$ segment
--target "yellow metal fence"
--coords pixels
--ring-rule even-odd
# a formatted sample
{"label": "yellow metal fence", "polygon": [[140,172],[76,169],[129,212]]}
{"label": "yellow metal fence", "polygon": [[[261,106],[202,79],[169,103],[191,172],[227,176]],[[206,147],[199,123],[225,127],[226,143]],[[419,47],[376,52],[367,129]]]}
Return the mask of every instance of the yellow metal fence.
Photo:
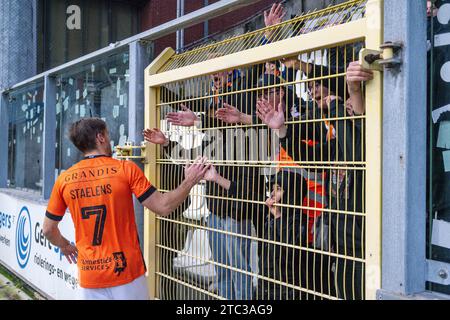
{"label": "yellow metal fence", "polygon": [[[208,156],[217,173],[212,181],[204,180],[192,190],[189,198],[171,216],[161,217],[145,212],[145,255],[152,297],[160,299],[375,299],[375,289],[380,288],[381,174],[381,74],[374,70],[374,78],[361,89],[365,108],[362,112],[352,105],[345,80],[348,63],[357,60],[360,48],[378,49],[382,41],[382,0],[358,0],[303,15],[278,25],[178,54],[168,47],[145,71],[146,105],[145,124],[146,128],[158,128],[171,140],[168,146],[147,144],[145,174],[162,193],[172,190],[183,180],[183,165],[199,155]],[[168,120],[174,112],[188,117],[196,115],[194,125],[178,125]],[[281,117],[283,126],[275,128],[270,121]]]}

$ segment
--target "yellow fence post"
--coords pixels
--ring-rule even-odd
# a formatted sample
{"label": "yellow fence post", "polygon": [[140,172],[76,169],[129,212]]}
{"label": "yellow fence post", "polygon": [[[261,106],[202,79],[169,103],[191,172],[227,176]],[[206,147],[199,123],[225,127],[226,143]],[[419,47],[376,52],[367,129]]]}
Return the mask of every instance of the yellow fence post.
{"label": "yellow fence post", "polygon": [[[158,266],[158,255],[156,247],[159,229],[155,213],[145,208],[144,215],[144,258],[146,263],[150,298],[153,299],[157,298],[156,285],[156,273]],[[158,94],[158,87],[151,87],[149,84],[149,77],[157,72],[175,53],[173,49],[167,47],[145,70],[145,118],[144,122],[145,128],[154,128],[159,127],[159,116],[157,112]],[[159,186],[159,168],[156,163],[159,150],[155,144],[147,144],[146,153],[145,175],[157,189]]]}
{"label": "yellow fence post", "polygon": [[[383,73],[379,71],[374,71],[374,79],[366,84],[366,176],[366,222],[365,226],[366,230],[366,275],[365,279],[366,291],[366,299],[372,300],[376,299],[376,291],[381,288],[381,222],[382,214],[381,210],[382,206],[382,173],[381,169],[382,159],[382,96]],[[375,50],[379,50],[383,40],[383,0],[369,0],[366,7],[366,48]]]}

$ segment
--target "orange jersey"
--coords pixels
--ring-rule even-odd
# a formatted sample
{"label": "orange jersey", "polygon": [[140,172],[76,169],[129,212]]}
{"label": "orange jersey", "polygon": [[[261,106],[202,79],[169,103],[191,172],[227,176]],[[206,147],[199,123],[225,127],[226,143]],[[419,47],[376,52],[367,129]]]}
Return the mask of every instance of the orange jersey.
{"label": "orange jersey", "polygon": [[68,207],[75,227],[76,246],[78,250],[78,265],[80,286],[86,288],[102,288],[116,286],[128,283],[139,277],[145,273],[145,266],[140,248],[135,220],[132,193],[142,202],[150,196],[156,189],[151,185],[137,165],[129,161],[120,161],[104,156],[93,156],[82,160],[60,175],[54,185],[47,209],[46,217],[60,222]]}

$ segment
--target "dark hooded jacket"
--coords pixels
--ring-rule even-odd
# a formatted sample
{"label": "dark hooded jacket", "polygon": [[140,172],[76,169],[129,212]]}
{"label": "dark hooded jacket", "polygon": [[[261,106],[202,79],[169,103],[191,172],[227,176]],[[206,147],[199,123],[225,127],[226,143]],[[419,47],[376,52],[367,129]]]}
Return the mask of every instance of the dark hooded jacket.
{"label": "dark hooded jacket", "polygon": [[[301,212],[301,208],[280,207],[281,217],[275,218],[270,212],[266,206],[263,239],[276,242],[277,244],[266,242],[264,241],[260,249],[260,275],[293,285],[300,285],[300,267],[299,262],[300,252],[299,248],[294,248],[281,245],[286,244],[297,246],[304,245],[306,240],[306,233],[303,231],[306,227],[306,217]],[[303,194],[306,184],[301,175],[286,171],[281,171],[272,178],[271,186],[276,183],[283,189],[283,196],[280,205],[301,206]],[[295,290],[285,286],[277,285],[272,282],[265,280],[260,280],[258,285],[259,289],[259,295],[264,299],[293,299]]]}

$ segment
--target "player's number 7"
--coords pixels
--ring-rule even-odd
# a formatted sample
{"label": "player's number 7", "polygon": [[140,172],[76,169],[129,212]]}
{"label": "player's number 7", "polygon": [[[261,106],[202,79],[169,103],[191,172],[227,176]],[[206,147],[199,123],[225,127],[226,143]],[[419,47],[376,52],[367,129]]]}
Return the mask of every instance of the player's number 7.
{"label": "player's number 7", "polygon": [[105,205],[98,205],[100,206],[85,207],[81,209],[82,219],[89,219],[91,216],[96,215],[96,218],[94,230],[94,235],[92,243],[93,246],[97,246],[101,245],[103,236],[104,226],[106,219],[107,212],[106,207]]}

